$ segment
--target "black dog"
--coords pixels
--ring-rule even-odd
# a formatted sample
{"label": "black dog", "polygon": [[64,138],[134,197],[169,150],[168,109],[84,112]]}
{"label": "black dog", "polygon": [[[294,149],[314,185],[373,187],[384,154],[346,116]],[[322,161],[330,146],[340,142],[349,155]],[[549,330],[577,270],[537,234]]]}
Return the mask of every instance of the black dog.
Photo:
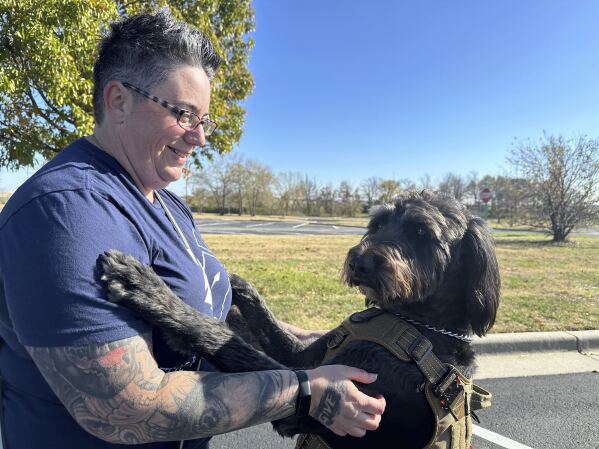
{"label": "black dog", "polygon": [[[426,191],[421,193],[410,192],[397,198],[394,203],[374,209],[366,233],[359,244],[349,250],[343,270],[343,278],[351,286],[356,286],[365,294],[367,303],[392,312],[415,324],[420,332],[433,344],[435,353],[442,362],[451,364],[467,376],[473,375],[475,357],[467,337],[473,334],[483,336],[493,324],[499,303],[499,273],[491,236],[484,222],[470,213],[462,204],[447,196]],[[267,356],[242,340],[227,326],[196,312],[177,298],[151,269],[120,253],[112,252],[103,257],[104,276],[110,299],[130,307],[164,332],[173,348],[184,353],[201,354],[225,372],[318,366],[324,357],[330,333],[309,344],[301,341],[282,329],[254,288],[239,277],[231,276],[234,302]],[[358,384],[359,389],[372,396],[380,393],[385,397],[387,406],[378,430],[360,438],[336,436],[312,418],[289,417],[272,423],[276,430],[286,436],[302,433],[317,433],[322,435],[332,448],[387,447],[392,443],[403,448],[423,448],[433,432],[434,418],[423,391],[425,379],[415,364],[401,362],[380,345],[365,341],[358,341],[349,344],[328,363],[354,366],[379,374],[377,381],[369,385]]]}

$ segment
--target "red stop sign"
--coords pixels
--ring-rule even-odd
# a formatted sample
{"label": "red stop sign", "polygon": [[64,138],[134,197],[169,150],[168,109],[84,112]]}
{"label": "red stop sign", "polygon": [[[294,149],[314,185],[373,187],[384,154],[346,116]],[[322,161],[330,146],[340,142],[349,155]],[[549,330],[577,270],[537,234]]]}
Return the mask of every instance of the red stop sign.
{"label": "red stop sign", "polygon": [[492,198],[492,192],[490,188],[485,188],[480,191],[480,198],[484,203],[488,203]]}

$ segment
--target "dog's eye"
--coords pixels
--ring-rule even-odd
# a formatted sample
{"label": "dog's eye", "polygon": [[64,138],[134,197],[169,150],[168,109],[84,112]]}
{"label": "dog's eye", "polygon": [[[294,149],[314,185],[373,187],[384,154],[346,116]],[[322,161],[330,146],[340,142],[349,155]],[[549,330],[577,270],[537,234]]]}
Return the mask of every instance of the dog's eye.
{"label": "dog's eye", "polygon": [[419,237],[423,237],[427,235],[425,228],[419,227],[416,229],[416,233]]}
{"label": "dog's eye", "polygon": [[368,226],[368,230],[370,234],[374,234],[379,231],[382,227],[383,226],[379,223],[373,223],[375,224],[371,224]]}

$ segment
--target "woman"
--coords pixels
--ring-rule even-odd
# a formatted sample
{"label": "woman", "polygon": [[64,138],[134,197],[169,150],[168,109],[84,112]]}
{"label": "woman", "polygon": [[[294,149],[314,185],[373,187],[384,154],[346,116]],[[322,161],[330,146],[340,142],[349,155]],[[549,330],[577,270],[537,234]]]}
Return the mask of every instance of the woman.
{"label": "woman", "polygon": [[[6,305],[1,324],[0,370],[4,379],[3,418],[5,449],[32,447],[104,448],[112,445],[163,442],[151,448],[177,447],[176,440],[187,440],[185,448],[206,448],[209,436],[293,415],[300,398],[304,404],[295,372],[285,370],[230,374],[214,372],[209,366],[171,352],[158,332],[120,306],[108,302],[98,278],[98,256],[109,249],[120,250],[151,266],[180,298],[207,315],[223,320],[229,310],[231,294],[227,273],[197,233],[189,208],[165,188],[179,177],[195,146],[202,146],[217,125],[209,119],[210,81],[220,62],[209,40],[200,32],[162,12],[131,17],[112,24],[110,33],[102,40],[94,70],[94,112],[96,124],[93,135],[73,142],[20,187],[0,214],[0,305]],[[385,400],[362,395],[351,381],[371,383],[376,377],[359,369],[342,366],[328,366],[306,371],[312,393],[310,412],[313,417],[324,400],[334,411],[325,424],[337,434],[360,436],[378,427]]]}

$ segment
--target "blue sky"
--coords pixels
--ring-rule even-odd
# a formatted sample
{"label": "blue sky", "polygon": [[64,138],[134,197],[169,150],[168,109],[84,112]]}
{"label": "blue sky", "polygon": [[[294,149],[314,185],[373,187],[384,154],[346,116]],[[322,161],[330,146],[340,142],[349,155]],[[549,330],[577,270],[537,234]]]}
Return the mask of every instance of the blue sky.
{"label": "blue sky", "polygon": [[[599,136],[599,1],[508,0],[496,1],[458,1],[254,0],[256,15],[255,47],[249,65],[255,79],[255,91],[245,103],[247,113],[244,135],[235,151],[270,166],[275,172],[299,171],[324,183],[348,180],[356,184],[371,176],[417,179],[427,172],[435,182],[447,172],[465,175],[474,170],[481,174],[501,174],[508,168],[505,159],[514,138],[537,140],[545,130],[554,134]],[[14,190],[25,174],[9,175],[3,170],[0,174],[0,190]],[[184,185],[178,182],[173,188],[181,193]]]}

